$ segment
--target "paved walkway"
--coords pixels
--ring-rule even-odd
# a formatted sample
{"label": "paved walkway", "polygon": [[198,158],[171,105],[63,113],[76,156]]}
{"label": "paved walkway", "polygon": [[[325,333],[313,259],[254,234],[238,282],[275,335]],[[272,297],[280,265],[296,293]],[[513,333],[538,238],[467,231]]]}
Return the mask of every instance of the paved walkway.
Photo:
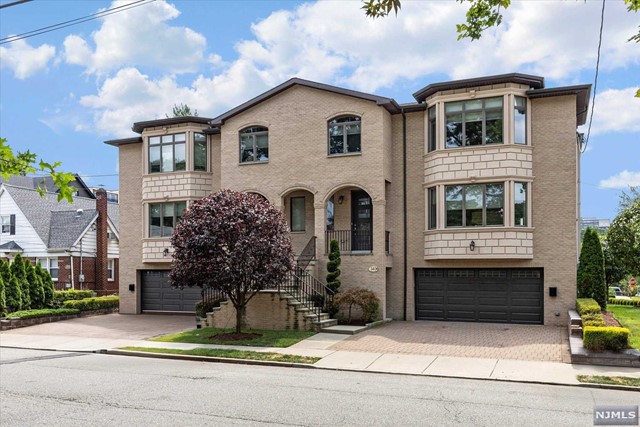
{"label": "paved walkway", "polygon": [[504,359],[559,362],[569,362],[568,335],[565,328],[547,326],[449,322],[415,321],[417,322],[394,322],[362,332],[336,344],[331,348],[336,350],[359,351],[377,353],[397,353],[401,354],[467,357],[491,359]]}
{"label": "paved walkway", "polygon": [[[76,319],[9,331],[0,332],[0,346],[67,351],[103,351],[128,346],[189,349],[205,347],[212,348],[227,348],[263,352],[273,352],[318,357],[322,359],[315,363],[316,368],[420,375],[563,384],[579,384],[576,378],[578,374],[640,377],[640,372],[634,368],[621,368],[571,364],[547,361],[515,360],[508,357],[465,357],[430,354],[400,354],[392,347],[382,351],[351,351],[338,349],[358,342],[371,343],[372,337],[363,341],[358,339],[376,334],[383,343],[390,338],[384,336],[397,328],[411,330],[411,324],[418,329],[432,322],[386,325],[355,336],[338,334],[320,333],[287,348],[277,348],[154,342],[140,339],[139,335],[154,336],[164,333],[170,333],[193,328],[192,317],[172,316],[139,316],[111,315],[92,318]],[[398,345],[408,345],[410,336],[407,331],[402,340],[397,339]],[[453,327],[466,327],[473,331],[474,324],[457,324]],[[149,328],[145,334],[143,330],[145,325]],[[105,335],[99,338],[100,331]]]}

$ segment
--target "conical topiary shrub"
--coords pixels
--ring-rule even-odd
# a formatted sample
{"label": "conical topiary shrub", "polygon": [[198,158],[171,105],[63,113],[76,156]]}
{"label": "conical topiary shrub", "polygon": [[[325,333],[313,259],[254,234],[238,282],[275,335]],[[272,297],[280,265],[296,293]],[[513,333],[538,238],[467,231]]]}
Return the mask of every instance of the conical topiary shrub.
{"label": "conical topiary shrub", "polygon": [[36,309],[45,308],[45,296],[42,281],[40,277],[36,273],[34,266],[28,260],[24,260],[24,266],[26,273],[26,279],[29,284],[29,293],[31,301],[31,308]]}
{"label": "conical topiary shrub", "polygon": [[17,281],[21,287],[21,299],[22,303],[21,305],[24,310],[31,308],[31,302],[30,298],[29,285],[26,276],[23,259],[21,255],[18,253],[11,264],[10,269],[13,276]]}
{"label": "conical topiary shrub", "polygon": [[0,277],[0,316],[4,316],[6,313],[6,301],[5,288],[4,281],[1,274]]}
{"label": "conical topiary shrub", "polygon": [[54,284],[52,279],[48,271],[42,268],[40,264],[36,264],[35,269],[36,275],[40,278],[44,295],[44,307],[50,307],[53,305],[54,293]]}
{"label": "conical topiary shrub", "polygon": [[604,256],[599,237],[595,229],[591,228],[587,228],[584,236],[579,259],[579,263],[577,275],[578,298],[593,298],[600,306],[602,310],[606,310],[607,299],[608,295],[605,276],[604,260]]}
{"label": "conical topiary shrub", "polygon": [[341,281],[339,279],[341,272],[339,268],[341,262],[341,258],[339,246],[337,240],[331,240],[330,245],[330,252],[328,256],[329,260],[327,264],[327,274],[326,279],[327,283],[327,287],[333,291],[334,293],[337,292],[341,285]]}
{"label": "conical topiary shrub", "polygon": [[5,286],[6,303],[7,309],[9,313],[21,310],[22,308],[22,288],[20,283],[15,276],[11,276],[10,280]]}

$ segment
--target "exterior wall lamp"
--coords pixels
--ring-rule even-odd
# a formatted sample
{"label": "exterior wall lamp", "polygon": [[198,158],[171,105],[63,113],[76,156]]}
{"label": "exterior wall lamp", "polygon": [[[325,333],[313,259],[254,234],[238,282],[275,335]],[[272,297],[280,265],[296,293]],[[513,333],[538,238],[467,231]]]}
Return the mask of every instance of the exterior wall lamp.
{"label": "exterior wall lamp", "polygon": [[474,251],[475,249],[475,241],[472,240],[469,246],[470,251]]}
{"label": "exterior wall lamp", "polygon": [[169,253],[169,249],[167,248],[165,248],[162,253],[164,257],[167,257]]}
{"label": "exterior wall lamp", "polygon": [[341,204],[339,205],[343,204],[344,200],[344,195],[340,195],[338,198],[338,204]]}

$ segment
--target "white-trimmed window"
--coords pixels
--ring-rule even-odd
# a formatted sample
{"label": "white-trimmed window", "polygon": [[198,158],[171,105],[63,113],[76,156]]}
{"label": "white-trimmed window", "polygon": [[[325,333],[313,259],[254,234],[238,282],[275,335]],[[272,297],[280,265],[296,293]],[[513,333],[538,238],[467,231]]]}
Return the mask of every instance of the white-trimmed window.
{"label": "white-trimmed window", "polygon": [[38,258],[37,261],[44,270],[48,271],[54,281],[58,280],[59,269],[58,258]]}
{"label": "white-trimmed window", "polygon": [[15,215],[8,215],[0,217],[1,225],[1,233],[4,234],[15,234]]}
{"label": "white-trimmed window", "polygon": [[115,277],[115,259],[108,259],[107,270],[107,280],[109,281],[113,281]]}

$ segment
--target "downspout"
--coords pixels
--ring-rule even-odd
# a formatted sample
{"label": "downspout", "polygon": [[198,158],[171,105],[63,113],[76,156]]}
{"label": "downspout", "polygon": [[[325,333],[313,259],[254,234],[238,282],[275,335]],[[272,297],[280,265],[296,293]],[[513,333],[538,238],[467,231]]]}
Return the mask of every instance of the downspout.
{"label": "downspout", "polygon": [[73,264],[74,260],[73,259],[73,255],[71,251],[69,251],[70,260],[71,268],[71,288],[74,289],[75,289],[74,280],[74,269]]}
{"label": "downspout", "polygon": [[404,292],[403,315],[403,320],[407,321],[407,299],[408,287],[407,272],[408,274],[407,261],[408,258],[407,253],[408,248],[407,235],[407,160],[406,133],[406,116],[404,106],[401,110],[403,121],[402,141],[403,155],[403,274]]}

